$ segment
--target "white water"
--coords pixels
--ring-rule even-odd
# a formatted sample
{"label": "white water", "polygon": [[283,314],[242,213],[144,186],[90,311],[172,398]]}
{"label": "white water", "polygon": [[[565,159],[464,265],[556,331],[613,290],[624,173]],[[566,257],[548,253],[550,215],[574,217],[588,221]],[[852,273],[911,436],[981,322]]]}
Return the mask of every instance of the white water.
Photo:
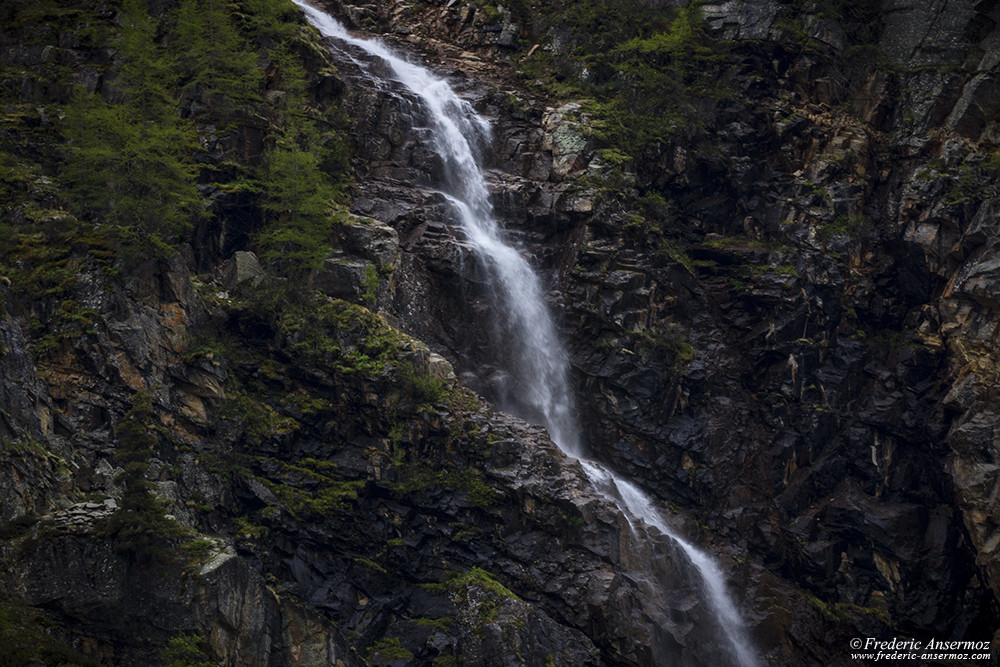
{"label": "white water", "polygon": [[[382,60],[392,71],[397,81],[419,98],[429,115],[434,146],[444,161],[448,179],[449,199],[460,216],[464,231],[493,276],[499,290],[510,336],[519,353],[516,371],[525,384],[526,403],[538,410],[554,442],[567,454],[578,459],[596,489],[615,504],[635,529],[633,518],[639,519],[676,542],[700,574],[704,593],[724,635],[732,658],[742,667],[755,667],[759,664],[751,648],[738,612],[727,594],[723,574],[708,556],[675,533],[640,489],[594,461],[584,459],[568,381],[569,362],[544,299],[538,277],[523,256],[505,241],[496,221],[480,161],[479,146],[489,139],[490,125],[443,80],[394,53],[377,40],[352,37],[336,19],[299,1],[294,0],[321,34],[352,45]],[[380,78],[361,62],[347,54],[379,86]]]}

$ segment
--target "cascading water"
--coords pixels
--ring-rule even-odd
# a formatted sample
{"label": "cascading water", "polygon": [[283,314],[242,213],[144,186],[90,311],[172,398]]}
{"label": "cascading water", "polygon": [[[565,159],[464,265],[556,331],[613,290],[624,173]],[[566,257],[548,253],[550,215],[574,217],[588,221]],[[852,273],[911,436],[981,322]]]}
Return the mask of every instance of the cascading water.
{"label": "cascading water", "polygon": [[[463,230],[493,278],[507,320],[507,328],[519,351],[517,372],[525,381],[527,404],[538,411],[554,442],[567,454],[578,459],[595,488],[616,505],[634,528],[633,519],[639,519],[676,542],[700,574],[703,590],[723,634],[731,659],[744,667],[755,667],[758,663],[747,638],[738,612],[727,594],[722,573],[708,556],[675,533],[641,490],[598,463],[584,459],[568,381],[569,362],[544,299],[539,279],[525,258],[505,240],[496,221],[480,160],[479,147],[489,139],[490,125],[442,79],[395,54],[378,40],[353,38],[339,22],[323,12],[295,0],[310,21],[324,36],[352,45],[387,64],[395,79],[421,101],[430,120],[433,144],[444,162],[447,178],[447,196],[462,222]],[[381,88],[381,80],[364,63],[348,55]]]}
{"label": "cascading water", "polygon": [[[530,266],[517,250],[503,241],[501,231],[494,218],[487,185],[480,165],[478,147],[489,138],[490,124],[475,112],[468,102],[458,97],[448,84],[421,67],[400,58],[379,41],[354,38],[330,15],[298,2],[321,34],[355,46],[385,62],[391,69],[398,81],[421,100],[433,125],[431,137],[448,173],[449,198],[460,216],[463,230],[492,275],[501,297],[511,333],[521,344],[518,374],[531,380],[525,386],[529,394],[525,402],[539,411],[554,441],[574,456],[579,456],[579,435],[572,413],[567,373],[568,361],[543,298],[538,278]],[[361,66],[374,80],[379,78]]]}

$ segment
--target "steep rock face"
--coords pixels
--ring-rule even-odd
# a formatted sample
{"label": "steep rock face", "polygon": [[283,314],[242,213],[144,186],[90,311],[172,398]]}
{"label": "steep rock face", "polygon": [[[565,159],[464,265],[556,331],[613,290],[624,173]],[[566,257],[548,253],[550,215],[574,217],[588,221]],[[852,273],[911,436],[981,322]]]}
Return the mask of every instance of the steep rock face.
{"label": "steep rock face", "polygon": [[[568,49],[565,31],[462,3],[332,5],[352,26],[382,31],[424,53],[494,124],[490,176],[497,214],[543,274],[572,356],[579,406],[592,452],[652,492],[674,522],[719,556],[761,652],[789,665],[841,662],[853,636],[987,638],[998,610],[994,332],[997,315],[993,112],[995,18],[990,4],[941,0],[931,5],[883,5],[872,15],[878,35],[862,41],[858,17],[753,1],[704,4],[707,30],[732,42],[730,96],[703,102],[705,129],[680,130],[624,168],[596,149],[592,115],[581,100],[550,99],[515,78],[506,64],[520,37]],[[90,331],[53,338],[39,325],[60,311],[53,299],[6,298],[0,329],[1,522],[5,597],[43,612],[59,639],[105,664],[152,664],[169,638],[190,632],[219,664],[341,664],[448,661],[475,664],[712,664],[724,647],[684,559],[669,541],[634,530],[590,489],[540,430],[496,412],[454,387],[451,366],[466,384],[503,406],[521,408],[492,324],[501,315],[437,184],[443,167],[420,131],[419,109],[398,90],[376,90],[346,62],[310,76],[316,96],[340,95],[353,117],[357,175],[351,217],[335,231],[340,248],[313,278],[330,298],[304,304],[283,304],[281,286],[244,249],[257,214],[244,195],[222,193],[194,251],[114,277],[87,248],[74,247],[71,301],[98,314]],[[191,530],[185,551],[145,562],[122,552],[100,526],[121,499],[120,434],[135,394],[151,394],[158,445],[147,476],[172,516]],[[90,90],[101,89],[114,54],[64,33],[59,57]],[[47,39],[20,29],[2,42],[14,61],[46,71],[53,51],[19,45]],[[206,135],[214,159],[259,152],[260,136],[246,127],[239,137]],[[69,98],[68,88],[28,76],[18,96],[42,104]],[[447,357],[447,361],[339,298],[371,308]],[[895,65],[875,68],[875,42]],[[30,123],[49,124],[44,105]],[[664,200],[638,202],[652,188]]]}
{"label": "steep rock face", "polygon": [[[114,426],[133,389],[159,386],[158,402],[164,407],[163,423],[177,438],[188,438],[206,423],[205,402],[224,395],[217,369],[181,362],[189,327],[202,312],[193,294],[186,264],[179,260],[171,264],[149,264],[128,287],[108,282],[100,271],[86,272],[76,281],[73,297],[102,313],[101,327],[82,340],[64,340],[39,363],[28,356],[29,348],[10,311],[5,316],[6,364],[24,364],[19,375],[7,374],[4,380],[31,392],[31,413],[9,412],[12,432],[4,441],[3,509],[7,526],[24,526],[7,532],[2,557],[9,566],[3,586],[5,598],[52,611],[52,620],[65,629],[65,641],[105,664],[148,664],[171,636],[187,631],[204,636],[219,664],[292,664],[298,655],[308,656],[305,664],[351,664],[346,645],[324,618],[272,594],[260,574],[219,541],[206,544],[210,551],[188,562],[165,553],[159,562],[137,562],[116,550],[98,528],[117,506],[121,482],[115,460]],[[175,481],[164,480],[159,486],[185,524],[193,522]],[[12,393],[10,407],[22,405],[27,397]],[[36,379],[36,366],[47,370],[44,382]],[[83,495],[101,502],[71,503]],[[27,304],[15,303],[15,313]]]}
{"label": "steep rock face", "polygon": [[78,523],[67,533],[62,515],[75,512],[72,507],[53,515],[53,520],[43,516],[41,531],[30,551],[31,559],[19,558],[20,564],[8,574],[8,595],[36,607],[58,611],[54,621],[69,629],[67,642],[81,647],[88,656],[105,664],[145,664],[170,637],[186,631],[204,635],[218,665],[339,665],[360,664],[328,621],[310,610],[283,600],[268,589],[261,575],[229,550],[211,551],[203,562],[135,565],[116,553],[109,542],[98,540]]}
{"label": "steep rock face", "polygon": [[[421,281],[431,282],[434,261],[413,261],[413,245],[434,247],[431,212],[445,210],[439,195],[398,185],[420,180],[391,146],[410,139],[401,134],[383,144],[371,133],[373,152],[387,149],[380,183],[398,200],[393,229],[370,218],[348,218],[336,232],[341,248],[312,279],[328,296],[303,297],[263,270],[254,256],[240,249],[210,274],[192,271],[247,232],[222,225],[204,228],[208,247],[130,268],[121,277],[102,260],[107,249],[77,243],[57,260],[74,278],[59,287],[60,303],[18,292],[4,311],[4,391],[10,405],[3,451],[5,597],[53,624],[55,637],[91,660],[109,664],[154,664],[173,640],[194,636],[205,657],[221,664],[349,664],[400,660],[546,664],[702,664],[723,650],[703,598],[673,544],[659,543],[656,586],[649,583],[650,537],[634,531],[610,505],[581,484],[581,470],[565,460],[542,432],[491,410],[456,388],[447,362],[340,296],[362,303],[412,303]],[[175,543],[154,540],[141,550],[108,529],[137,481],[132,461],[121,458],[144,396],[150,403],[141,434],[152,450],[141,475],[167,514],[158,525],[180,531]],[[85,308],[88,329],[24,327],[78,307]],[[415,325],[434,331],[434,307],[446,311],[427,289],[413,308]],[[243,202],[224,198],[217,202],[232,224]],[[455,271],[457,255],[437,254],[439,272]],[[19,642],[30,629],[16,626],[4,641]],[[372,198],[372,214],[392,198]],[[385,123],[390,132],[403,128],[397,119]],[[415,235],[404,222],[426,225]]]}
{"label": "steep rock face", "polygon": [[[826,17],[769,3],[719,3],[702,7],[710,30],[734,42],[742,63],[729,83],[739,92],[710,113],[712,154],[703,134],[680,135],[662,144],[646,173],[613,177],[588,142],[588,117],[572,104],[545,108],[501,73],[493,75],[500,91],[465,90],[495,120],[496,210],[562,290],[563,325],[573,354],[579,398],[594,452],[707,523],[721,539],[746,546],[760,561],[825,603],[847,606],[857,628],[877,628],[886,618],[913,633],[982,637],[997,604],[993,570],[992,457],[982,452],[991,413],[984,342],[993,339],[990,250],[981,224],[995,211],[988,188],[991,114],[975,91],[989,97],[991,16],[975,2],[872,10],[877,42],[898,69],[878,70],[872,61],[842,69],[852,54],[874,54],[870,42],[859,42],[857,16]],[[628,223],[635,177],[668,192],[675,240],[653,249],[649,235]],[[449,30],[431,21],[412,25],[389,10],[385,26],[435,57],[463,65],[474,58],[442,47]],[[430,327],[420,334],[450,352],[458,368],[488,376],[491,362],[462,326],[443,338]],[[451,322],[473,321],[462,306],[444,308]],[[457,269],[467,290],[475,273]],[[401,292],[424,291],[419,278]]]}

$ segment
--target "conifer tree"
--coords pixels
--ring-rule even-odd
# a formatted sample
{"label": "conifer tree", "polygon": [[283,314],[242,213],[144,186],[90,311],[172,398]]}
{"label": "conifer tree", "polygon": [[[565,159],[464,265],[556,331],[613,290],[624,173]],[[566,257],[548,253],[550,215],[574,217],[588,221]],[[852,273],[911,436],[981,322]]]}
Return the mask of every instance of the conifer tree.
{"label": "conifer tree", "polygon": [[268,228],[258,235],[257,242],[261,249],[262,260],[284,272],[318,268],[329,252],[331,237],[335,220],[333,210],[335,191],[325,174],[319,168],[319,160],[316,154],[296,147],[276,148],[269,157],[264,208],[270,219]]}
{"label": "conifer tree", "polygon": [[198,148],[194,132],[178,116],[171,86],[174,81],[172,61],[169,56],[155,41],[157,25],[139,0],[125,0],[121,12],[121,34],[115,42],[122,65],[115,87],[123,102],[109,105],[98,95],[78,92],[66,110],[64,128],[70,149],[63,166],[62,178],[80,216],[111,228],[115,232],[127,253],[136,254],[152,249],[164,255],[194,220],[203,214],[195,181],[196,170],[193,155]]}
{"label": "conifer tree", "polygon": [[288,39],[295,33],[297,22],[294,18],[298,10],[290,0],[240,0],[239,4],[244,12],[246,26],[254,42],[269,48]]}
{"label": "conifer tree", "polygon": [[124,97],[126,102],[135,110],[142,127],[149,122],[169,123],[176,116],[173,90],[176,79],[176,68],[169,55],[156,44],[157,23],[148,13],[142,0],[124,0],[121,12],[121,33],[115,43],[123,62],[116,88]]}
{"label": "conifer tree", "polygon": [[138,121],[127,106],[109,106],[97,95],[78,93],[66,111],[66,133],[72,147],[63,167],[63,179],[82,216],[113,228],[125,246],[137,252],[147,243],[163,251],[178,238],[200,214],[200,201],[194,178],[195,168],[191,155],[195,145],[189,131],[182,127]]}
{"label": "conifer tree", "polygon": [[260,74],[252,54],[244,48],[243,40],[233,25],[228,7],[225,0],[183,0],[176,14],[175,37],[173,43],[187,83],[205,87],[209,95],[220,94],[231,102],[245,102],[255,98],[260,79]]}
{"label": "conifer tree", "polygon": [[185,534],[183,527],[167,516],[163,507],[152,492],[152,486],[145,478],[157,441],[149,426],[153,420],[150,395],[140,391],[133,398],[132,406],[116,429],[118,448],[115,455],[116,460],[124,469],[121,479],[125,485],[120,508],[106,520],[101,532],[108,536],[114,536],[117,550],[130,553],[141,559],[146,559],[163,555],[172,543]]}

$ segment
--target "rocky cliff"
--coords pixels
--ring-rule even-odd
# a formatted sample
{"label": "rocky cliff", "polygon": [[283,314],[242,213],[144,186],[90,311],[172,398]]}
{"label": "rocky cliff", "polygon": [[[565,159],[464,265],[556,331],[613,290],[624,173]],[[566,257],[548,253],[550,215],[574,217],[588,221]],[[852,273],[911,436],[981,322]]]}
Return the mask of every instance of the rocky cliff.
{"label": "rocky cliff", "polygon": [[[494,334],[491,290],[436,185],[442,169],[405,94],[373,84],[349,59],[331,52],[293,8],[238,1],[227,15],[242,46],[206,46],[207,70],[175,53],[171,114],[147,117],[146,151],[174,159],[150,137],[184,119],[196,212],[182,198],[159,200],[192,219],[175,237],[150,220],[118,219],[127,199],[95,203],[76,167],[95,150],[74,130],[109,104],[144,110],[156,91],[129,68],[149,55],[120,36],[143,31],[134,4],[53,2],[5,7],[2,32],[4,305],[0,329],[0,555],[5,563],[0,641],[16,664],[716,664],[720,640],[683,558],[669,540],[633,530],[542,431],[499,410],[526,415],[506,349]],[[702,4],[697,12],[663,3],[623,3],[619,35],[601,22],[608,9],[597,1],[563,5],[380,1],[326,6],[354,29],[378,34],[429,63],[495,124],[488,158],[495,209],[547,283],[572,360],[573,382],[590,452],[651,492],[672,523],[720,560],[762,659],[779,664],[848,664],[851,637],[992,640],[1000,615],[994,334],[1000,302],[994,253],[1000,155],[995,125],[998,9],[984,2],[788,4],[750,1]],[[182,9],[214,10],[212,3],[142,5],[155,25],[148,42],[165,53],[194,34]],[[339,183],[331,212],[307,207],[316,178]],[[135,231],[163,236],[161,245],[136,252]],[[83,113],[75,83],[101,98]],[[121,181],[106,178],[99,190],[124,191]],[[204,73],[228,71],[239,86]]]}

